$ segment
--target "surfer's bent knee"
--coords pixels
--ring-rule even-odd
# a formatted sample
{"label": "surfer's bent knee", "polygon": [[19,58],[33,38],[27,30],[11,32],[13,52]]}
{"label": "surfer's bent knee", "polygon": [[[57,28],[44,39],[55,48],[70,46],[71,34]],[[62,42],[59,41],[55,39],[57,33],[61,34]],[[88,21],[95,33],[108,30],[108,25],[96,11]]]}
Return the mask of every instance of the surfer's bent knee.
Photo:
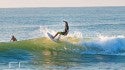
{"label": "surfer's bent knee", "polygon": [[63,32],[57,32],[57,34],[63,35]]}
{"label": "surfer's bent knee", "polygon": [[65,32],[57,32],[57,34],[64,35],[65,35]]}
{"label": "surfer's bent knee", "polygon": [[61,34],[61,32],[57,32],[57,34]]}

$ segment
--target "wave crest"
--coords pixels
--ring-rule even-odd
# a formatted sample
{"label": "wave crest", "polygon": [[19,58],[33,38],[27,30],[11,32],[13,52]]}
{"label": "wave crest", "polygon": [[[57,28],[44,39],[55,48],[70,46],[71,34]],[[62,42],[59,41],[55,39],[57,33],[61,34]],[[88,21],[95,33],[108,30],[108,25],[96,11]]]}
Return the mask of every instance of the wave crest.
{"label": "wave crest", "polygon": [[86,49],[86,51],[82,53],[85,53],[98,54],[115,54],[124,53],[125,51],[125,38],[123,37],[104,37],[102,38],[97,39],[99,40],[89,41],[91,42],[86,42],[82,43],[82,47],[83,45]]}

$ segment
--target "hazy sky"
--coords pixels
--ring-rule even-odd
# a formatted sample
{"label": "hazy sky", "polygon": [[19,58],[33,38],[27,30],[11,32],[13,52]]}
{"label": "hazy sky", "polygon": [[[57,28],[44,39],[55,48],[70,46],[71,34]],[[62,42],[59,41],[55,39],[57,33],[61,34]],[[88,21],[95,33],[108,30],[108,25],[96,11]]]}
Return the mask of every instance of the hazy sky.
{"label": "hazy sky", "polygon": [[0,8],[3,8],[8,7],[6,8],[11,7],[77,7],[92,6],[125,6],[125,0],[0,0]]}

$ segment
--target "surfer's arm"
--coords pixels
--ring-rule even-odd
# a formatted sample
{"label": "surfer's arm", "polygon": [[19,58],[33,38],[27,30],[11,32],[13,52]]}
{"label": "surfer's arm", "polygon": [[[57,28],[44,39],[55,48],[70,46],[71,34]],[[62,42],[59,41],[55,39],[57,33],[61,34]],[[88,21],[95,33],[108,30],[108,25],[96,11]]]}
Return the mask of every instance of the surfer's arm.
{"label": "surfer's arm", "polygon": [[66,21],[62,21],[66,23],[68,22]]}

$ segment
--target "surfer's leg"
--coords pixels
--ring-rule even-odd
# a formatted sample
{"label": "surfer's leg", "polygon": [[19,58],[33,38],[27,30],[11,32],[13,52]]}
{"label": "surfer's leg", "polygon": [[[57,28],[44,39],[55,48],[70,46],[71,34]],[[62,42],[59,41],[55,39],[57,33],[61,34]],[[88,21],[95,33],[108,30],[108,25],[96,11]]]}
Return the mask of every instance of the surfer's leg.
{"label": "surfer's leg", "polygon": [[56,36],[53,36],[53,40],[58,34],[62,35],[62,32],[58,32],[54,35]]}
{"label": "surfer's leg", "polygon": [[56,36],[53,36],[53,40],[58,34],[58,32],[54,35]]}

